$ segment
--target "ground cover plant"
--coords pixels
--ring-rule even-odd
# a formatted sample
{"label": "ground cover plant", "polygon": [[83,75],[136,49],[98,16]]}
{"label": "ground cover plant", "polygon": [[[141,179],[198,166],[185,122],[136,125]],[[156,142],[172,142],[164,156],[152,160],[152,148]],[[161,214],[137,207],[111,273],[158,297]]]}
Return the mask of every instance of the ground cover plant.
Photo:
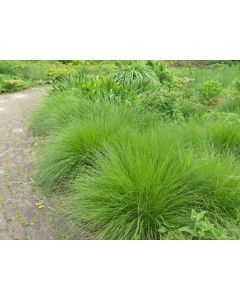
{"label": "ground cover plant", "polygon": [[[52,67],[43,78],[45,84],[51,84],[49,94],[36,109],[29,124],[30,131],[42,140],[36,163],[37,180],[45,193],[56,194],[62,199],[55,204],[63,222],[71,222],[71,228],[66,238],[78,238],[82,229],[90,230],[91,238],[104,239],[240,239],[240,233],[240,159],[240,111],[240,63],[235,61],[59,61],[57,62],[40,62]],[[6,64],[5,69],[9,69],[15,77],[14,71]]]}

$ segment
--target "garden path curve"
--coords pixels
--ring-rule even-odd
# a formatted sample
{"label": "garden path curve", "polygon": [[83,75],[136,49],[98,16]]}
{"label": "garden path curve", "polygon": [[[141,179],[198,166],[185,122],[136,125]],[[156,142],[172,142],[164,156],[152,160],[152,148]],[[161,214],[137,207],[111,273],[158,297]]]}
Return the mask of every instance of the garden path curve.
{"label": "garden path curve", "polygon": [[48,199],[39,192],[34,184],[34,173],[32,165],[34,154],[34,145],[36,138],[32,137],[27,131],[27,123],[35,104],[39,103],[46,94],[46,89],[42,88],[34,88],[10,94],[0,95],[0,239],[55,239],[56,237],[52,220],[53,210]]}

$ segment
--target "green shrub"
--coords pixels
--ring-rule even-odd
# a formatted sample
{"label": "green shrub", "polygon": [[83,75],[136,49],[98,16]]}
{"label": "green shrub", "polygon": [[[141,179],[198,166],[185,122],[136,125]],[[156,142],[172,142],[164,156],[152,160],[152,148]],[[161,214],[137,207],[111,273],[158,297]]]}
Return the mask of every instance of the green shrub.
{"label": "green shrub", "polygon": [[73,74],[74,73],[74,69],[65,64],[51,64],[53,65],[49,65],[48,69],[48,73],[45,79],[46,82],[48,83],[52,83],[56,81],[57,80],[63,80],[64,78],[69,76]]}
{"label": "green shrub", "polygon": [[138,95],[138,100],[145,109],[147,111],[157,112],[160,118],[166,120],[171,120],[175,121],[176,120],[181,121],[181,120],[203,115],[207,111],[206,107],[198,103],[185,98],[182,96],[181,92],[170,90],[163,88],[151,91],[150,90],[144,93]]}
{"label": "green shrub", "polygon": [[185,89],[185,87],[189,85],[193,80],[194,82],[194,79],[193,78],[185,77],[178,77],[174,76],[173,78],[173,82],[174,86],[181,89]]}
{"label": "green shrub", "polygon": [[17,71],[17,64],[12,63],[14,62],[8,61],[0,61],[0,74],[15,75],[16,75]]}
{"label": "green shrub", "polygon": [[5,80],[4,85],[4,90],[9,92],[13,92],[18,90],[24,88],[26,85],[24,81],[20,79],[8,79],[10,80]]}
{"label": "green shrub", "polygon": [[25,87],[26,87],[26,83],[23,80],[14,78],[12,76],[8,75],[1,75],[0,73],[0,92],[12,92],[17,91]]}
{"label": "green shrub", "polygon": [[160,89],[152,92],[151,90],[147,92],[143,93],[138,96],[138,100],[145,110],[155,112],[157,112],[161,118],[166,119],[175,120],[181,117],[180,111],[178,109],[177,100],[178,102],[179,95],[178,93],[170,91],[166,89]]}
{"label": "green shrub", "polygon": [[152,61],[152,65],[153,69],[157,76],[157,77],[162,84],[167,84],[172,83],[173,79],[173,76],[169,68],[168,67],[167,63],[162,61]]}
{"label": "green shrub", "polygon": [[208,80],[204,82],[198,87],[198,91],[202,99],[202,101],[207,102],[211,99],[215,97],[219,96],[222,90],[222,85],[219,81],[213,80]]}

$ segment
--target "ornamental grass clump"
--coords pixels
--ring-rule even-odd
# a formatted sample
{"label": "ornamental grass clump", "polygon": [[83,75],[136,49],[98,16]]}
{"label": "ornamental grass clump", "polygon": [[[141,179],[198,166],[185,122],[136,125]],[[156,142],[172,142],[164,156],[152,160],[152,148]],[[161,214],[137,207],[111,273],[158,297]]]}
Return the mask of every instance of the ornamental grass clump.
{"label": "ornamental grass clump", "polygon": [[75,220],[77,224],[84,223],[95,232],[97,238],[108,239],[160,239],[162,231],[172,226],[177,228],[189,224],[191,208],[198,205],[199,200],[195,193],[198,187],[195,181],[192,165],[193,158],[192,154],[179,147],[178,143],[170,138],[167,131],[160,134],[149,132],[141,135],[137,134],[130,135],[128,140],[114,145],[96,154],[94,167],[86,168],[84,172],[79,175],[74,184],[74,193],[66,202],[66,208],[70,213],[71,219]]}
{"label": "ornamental grass clump", "polygon": [[32,133],[37,136],[47,136],[52,132],[60,129],[64,126],[72,119],[83,114],[84,109],[83,107],[87,105],[87,102],[74,96],[72,93],[66,92],[59,92],[45,98],[42,103],[38,106],[34,112],[30,121],[29,128]]}
{"label": "ornamental grass clump", "polygon": [[230,154],[224,156],[218,153],[209,151],[203,154],[199,159],[195,160],[194,164],[197,171],[195,175],[198,179],[199,193],[201,200],[199,203],[201,209],[208,211],[208,214],[213,220],[221,222],[228,220],[236,221],[239,217],[240,207],[240,164],[234,155]]}
{"label": "ornamental grass clump", "polygon": [[230,153],[234,154],[237,158],[239,158],[240,152],[240,123],[238,122],[223,121],[221,122],[214,122],[210,124],[206,124],[207,134],[207,138],[209,141],[210,146],[212,146],[212,147],[223,155],[227,155]]}
{"label": "ornamental grass clump", "polygon": [[142,134],[136,133],[130,134],[128,139],[103,148],[93,155],[95,161],[94,166],[88,166],[79,174],[74,183],[72,195],[67,199],[64,205],[71,219],[75,221],[76,227],[84,224],[95,233],[97,239],[164,239],[168,233],[174,230],[179,230],[191,224],[191,213],[193,209],[199,211],[207,211],[210,222],[215,226],[219,226],[227,231],[226,218],[231,222],[236,224],[236,219],[239,215],[240,203],[240,166],[235,157],[230,155],[224,157],[207,147],[198,152],[193,151],[186,146],[184,139],[177,140],[174,132],[166,127],[160,127]]}
{"label": "ornamental grass clump", "polygon": [[101,112],[98,107],[92,106],[92,111],[81,119],[77,118],[71,122],[65,127],[51,136],[47,140],[41,156],[37,163],[38,172],[37,176],[39,184],[45,187],[46,190],[51,190],[59,187],[67,180],[73,179],[82,167],[89,164],[91,153],[106,144],[111,143],[120,139],[124,139],[126,133],[133,122],[134,116],[131,112],[125,109],[121,109],[112,105],[109,104],[101,106]]}
{"label": "ornamental grass clump", "polygon": [[239,115],[240,111],[240,97],[238,96],[234,96],[236,97],[231,97],[231,98],[225,101],[218,106],[218,110],[222,112],[238,113]]}

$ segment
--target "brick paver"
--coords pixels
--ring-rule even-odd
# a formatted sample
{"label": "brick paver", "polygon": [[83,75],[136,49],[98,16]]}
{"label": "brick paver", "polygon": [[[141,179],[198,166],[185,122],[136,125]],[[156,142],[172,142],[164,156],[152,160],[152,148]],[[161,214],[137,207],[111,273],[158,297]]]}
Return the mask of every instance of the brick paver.
{"label": "brick paver", "polygon": [[46,93],[46,90],[42,88],[34,88],[12,94],[0,95],[0,239],[55,239],[57,235],[54,229],[52,218],[53,212],[50,201],[40,193],[34,184],[34,172],[32,167],[32,163],[34,155],[33,145],[36,140],[27,132],[27,120],[31,115],[34,105],[41,101]]}

